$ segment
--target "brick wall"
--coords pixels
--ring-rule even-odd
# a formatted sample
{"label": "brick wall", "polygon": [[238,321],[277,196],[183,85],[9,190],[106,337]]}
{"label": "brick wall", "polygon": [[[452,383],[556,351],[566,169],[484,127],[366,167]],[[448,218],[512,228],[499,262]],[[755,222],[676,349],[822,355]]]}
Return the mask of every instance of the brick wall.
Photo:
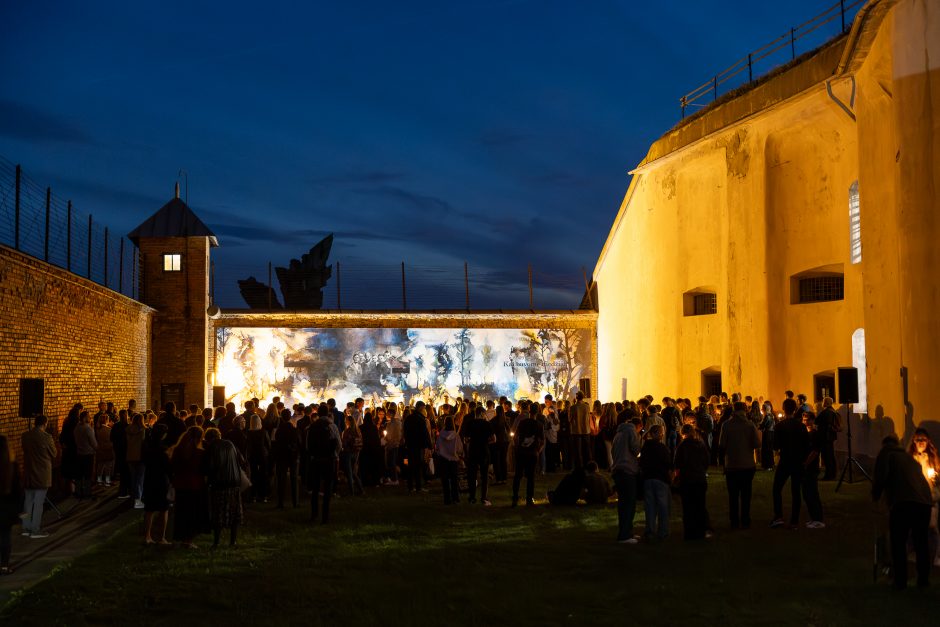
{"label": "brick wall", "polygon": [[45,382],[44,412],[56,428],[76,401],[92,407],[100,400],[112,400],[122,408],[131,397],[137,399],[140,407],[148,406],[149,349],[152,309],[129,298],[66,271],[0,245],[0,433],[10,437],[19,454],[19,435],[26,429],[27,421],[19,416],[19,378],[42,378]]}

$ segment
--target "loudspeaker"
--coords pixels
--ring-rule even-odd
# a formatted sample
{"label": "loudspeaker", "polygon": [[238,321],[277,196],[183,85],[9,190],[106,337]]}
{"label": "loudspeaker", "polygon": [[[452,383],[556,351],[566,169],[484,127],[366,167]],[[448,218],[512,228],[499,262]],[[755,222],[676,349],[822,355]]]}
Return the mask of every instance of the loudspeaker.
{"label": "loudspeaker", "polygon": [[225,386],[213,386],[212,391],[212,403],[213,407],[225,407]]}
{"label": "loudspeaker", "polygon": [[853,367],[840,367],[838,370],[838,402],[841,404],[855,404],[859,402],[858,373],[858,369]]}
{"label": "loudspeaker", "polygon": [[591,382],[590,378],[580,378],[579,381],[579,391],[583,394],[585,398],[593,398],[591,392]]}
{"label": "loudspeaker", "polygon": [[19,417],[33,417],[43,413],[44,399],[44,379],[30,378],[20,379],[19,392]]}

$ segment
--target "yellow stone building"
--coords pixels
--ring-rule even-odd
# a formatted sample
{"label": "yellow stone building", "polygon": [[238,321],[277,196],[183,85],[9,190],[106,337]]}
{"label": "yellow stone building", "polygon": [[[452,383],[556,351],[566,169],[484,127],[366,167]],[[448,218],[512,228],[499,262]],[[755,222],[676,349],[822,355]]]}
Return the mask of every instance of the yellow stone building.
{"label": "yellow stone building", "polygon": [[693,397],[719,389],[770,398],[778,408],[785,389],[833,396],[838,366],[860,367],[861,402],[855,410],[867,414],[855,420],[857,451],[874,453],[884,433],[910,434],[914,425],[938,426],[940,403],[940,215],[940,0],[871,0],[859,11],[850,31],[807,57],[684,121],[657,140],[636,170],[594,271],[598,294],[598,397],[604,399],[670,394]]}

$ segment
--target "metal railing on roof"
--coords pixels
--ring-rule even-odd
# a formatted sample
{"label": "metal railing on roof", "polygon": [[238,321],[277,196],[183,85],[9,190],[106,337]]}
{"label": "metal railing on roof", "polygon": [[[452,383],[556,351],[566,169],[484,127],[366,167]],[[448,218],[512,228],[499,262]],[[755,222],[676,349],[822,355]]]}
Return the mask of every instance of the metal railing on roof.
{"label": "metal railing on roof", "polygon": [[[834,36],[840,36],[846,32],[858,10],[867,0],[840,0],[819,14],[748,54],[707,81],[680,98],[681,116],[685,119],[687,107],[705,107],[717,100],[720,95],[749,84],[779,67],[797,58],[797,42],[808,43],[805,38],[812,37],[812,43],[804,49],[808,51],[814,49]],[[824,28],[835,22],[839,28],[838,32],[833,33],[833,27]],[[746,72],[746,81],[743,80]],[[787,58],[786,51],[790,53]]]}

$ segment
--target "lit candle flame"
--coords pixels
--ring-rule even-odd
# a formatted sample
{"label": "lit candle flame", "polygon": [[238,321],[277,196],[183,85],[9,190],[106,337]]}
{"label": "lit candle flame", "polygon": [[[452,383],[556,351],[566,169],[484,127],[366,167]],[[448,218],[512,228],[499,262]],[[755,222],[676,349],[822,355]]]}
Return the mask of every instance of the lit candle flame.
{"label": "lit candle flame", "polygon": [[931,467],[927,469],[927,477],[929,480],[933,480],[936,476],[936,470]]}

